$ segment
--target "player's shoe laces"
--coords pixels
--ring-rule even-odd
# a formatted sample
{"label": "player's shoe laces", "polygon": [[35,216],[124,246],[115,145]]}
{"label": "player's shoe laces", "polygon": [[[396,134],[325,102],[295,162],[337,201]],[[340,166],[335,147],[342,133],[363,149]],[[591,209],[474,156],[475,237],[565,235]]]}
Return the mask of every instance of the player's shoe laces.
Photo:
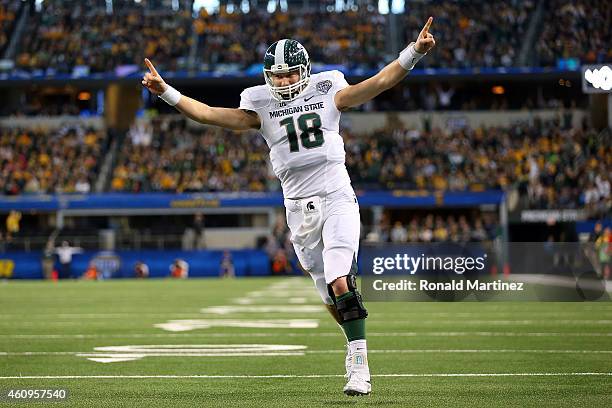
{"label": "player's shoe laces", "polygon": [[356,396],[369,395],[371,392],[371,388],[369,368],[367,364],[367,358],[365,354],[357,351],[350,355],[350,363],[348,367],[349,368],[348,381],[344,388],[344,394],[351,396]]}

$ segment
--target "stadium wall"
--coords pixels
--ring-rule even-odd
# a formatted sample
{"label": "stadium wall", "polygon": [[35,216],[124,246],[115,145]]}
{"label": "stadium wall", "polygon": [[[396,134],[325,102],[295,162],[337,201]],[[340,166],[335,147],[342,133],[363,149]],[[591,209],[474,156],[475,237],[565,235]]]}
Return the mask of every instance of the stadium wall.
{"label": "stadium wall", "polygon": [[[371,112],[348,112],[343,114],[341,121],[342,125],[363,133],[371,132],[385,127],[392,115],[402,121],[407,127],[421,129],[424,125],[424,118],[431,122],[431,126],[443,128],[450,126],[454,127],[471,126],[508,126],[516,122],[532,120],[536,117],[545,120],[559,117],[560,111],[555,109],[545,110],[515,111],[511,110],[499,111],[444,111],[426,112],[422,111],[389,113]],[[57,128],[74,123],[96,129],[104,129],[106,125],[104,120],[101,116],[91,117],[67,116],[8,117],[0,118],[0,126],[10,128],[18,127],[22,128],[43,127],[51,129]],[[579,126],[588,114],[585,110],[573,109],[572,114],[572,126]],[[189,119],[190,126],[198,127],[205,126]],[[143,121],[148,122],[148,118],[138,118],[137,122]]]}
{"label": "stadium wall", "polygon": [[[533,110],[529,111],[448,111],[426,112],[421,111],[397,113],[397,117],[407,128],[423,129],[425,119],[430,121],[431,127],[446,128],[454,128],[468,126],[493,126],[504,127],[520,121],[530,121],[536,118],[543,120],[551,119],[559,117],[559,110]],[[342,117],[342,124],[358,132],[368,133],[385,127],[388,121],[389,114],[381,113],[363,113],[345,113]],[[578,127],[587,114],[585,110],[572,110],[572,125]]]}
{"label": "stadium wall", "polygon": [[[135,278],[134,267],[137,261],[145,262],[149,267],[151,278],[161,278],[170,276],[170,266],[175,259],[181,259],[189,263],[189,277],[219,277],[223,251],[219,250],[189,251],[169,250],[165,251],[141,250],[139,251],[88,251],[74,255],[71,265],[71,275],[79,278],[87,269],[91,261],[96,265],[99,274],[114,278]],[[7,252],[0,254],[0,278],[17,279],[41,279],[46,276],[43,272],[44,255],[40,253],[24,252]],[[267,276],[271,274],[269,256],[263,251],[252,249],[248,250],[230,250],[236,276]],[[59,270],[60,266],[56,259],[54,263],[54,269]]]}
{"label": "stadium wall", "polygon": [[49,129],[56,129],[68,125],[73,124],[85,127],[90,127],[97,130],[101,130],[105,128],[104,118],[100,117],[85,117],[77,116],[62,115],[58,116],[47,116],[25,117],[10,117],[0,118],[0,127],[11,128],[32,128],[41,127]]}

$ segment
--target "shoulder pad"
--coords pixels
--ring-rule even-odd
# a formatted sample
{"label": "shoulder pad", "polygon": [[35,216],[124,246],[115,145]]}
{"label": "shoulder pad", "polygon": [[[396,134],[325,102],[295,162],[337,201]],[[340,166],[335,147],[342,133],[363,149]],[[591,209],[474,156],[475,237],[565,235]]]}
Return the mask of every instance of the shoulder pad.
{"label": "shoulder pad", "polygon": [[272,101],[272,96],[269,89],[266,85],[259,85],[257,86],[251,87],[244,89],[241,94],[241,98],[246,99],[250,101],[252,105],[258,108],[262,108],[268,106]]}

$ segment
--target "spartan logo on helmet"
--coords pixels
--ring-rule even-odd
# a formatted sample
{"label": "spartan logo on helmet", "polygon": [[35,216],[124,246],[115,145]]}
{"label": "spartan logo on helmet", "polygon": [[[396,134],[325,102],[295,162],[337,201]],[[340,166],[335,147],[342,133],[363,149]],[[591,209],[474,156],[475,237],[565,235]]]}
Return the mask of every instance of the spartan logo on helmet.
{"label": "spartan logo on helmet", "polygon": [[[290,101],[296,99],[299,94],[305,89],[309,82],[311,71],[311,66],[309,56],[306,50],[298,41],[290,39],[283,39],[274,43],[267,49],[264,59],[264,76],[272,94],[278,101]],[[300,79],[296,83],[284,86],[275,86],[273,79],[273,74],[287,73],[298,72]]]}

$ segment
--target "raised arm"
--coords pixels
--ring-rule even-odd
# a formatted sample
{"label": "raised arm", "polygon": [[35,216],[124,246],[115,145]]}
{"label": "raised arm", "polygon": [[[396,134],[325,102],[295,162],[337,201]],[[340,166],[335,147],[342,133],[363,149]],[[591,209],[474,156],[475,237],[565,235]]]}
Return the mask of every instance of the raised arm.
{"label": "raised arm", "polygon": [[342,111],[362,104],[372,99],[384,91],[393,87],[403,79],[420,59],[431,49],[435,46],[435,41],[432,34],[428,32],[434,18],[430,16],[415,42],[410,44],[405,50],[401,52],[399,58],[387,65],[379,72],[375,75],[357,84],[349,86],[336,93],[335,98],[335,102],[338,109]]}
{"label": "raised arm", "polygon": [[260,125],[260,120],[255,112],[238,109],[216,107],[212,107],[196,100],[181,94],[173,88],[168,85],[159,74],[149,59],[145,58],[145,63],[149,71],[144,76],[141,83],[152,93],[159,96],[186,116],[200,123],[217,126],[229,129],[236,130],[259,129]]}

